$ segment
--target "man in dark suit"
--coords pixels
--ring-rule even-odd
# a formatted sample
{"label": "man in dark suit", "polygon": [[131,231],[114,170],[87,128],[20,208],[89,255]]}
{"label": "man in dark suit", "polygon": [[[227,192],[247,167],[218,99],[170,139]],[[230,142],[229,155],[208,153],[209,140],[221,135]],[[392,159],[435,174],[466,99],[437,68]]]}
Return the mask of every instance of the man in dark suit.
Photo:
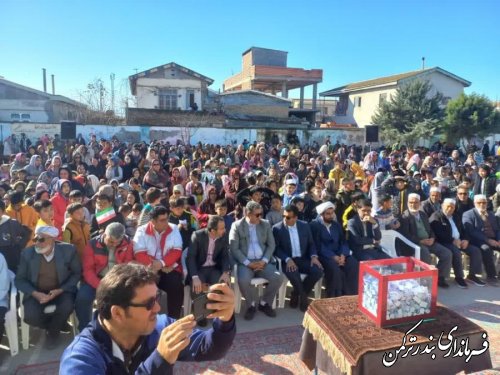
{"label": "man in dark suit", "polygon": [[325,278],[326,294],[328,298],[344,295],[355,295],[358,291],[358,261],[353,257],[345,239],[344,232],[340,224],[335,219],[334,204],[330,202],[324,202],[316,207],[318,217],[310,223],[310,227],[319,257],[319,260],[323,266]]}
{"label": "man in dark suit", "polygon": [[488,201],[485,195],[480,194],[474,196],[474,202],[475,208],[465,212],[463,215],[463,223],[466,231],[469,235],[471,239],[471,243],[475,246],[479,247],[482,251],[482,257],[484,266],[487,276],[487,282],[494,287],[499,285],[494,262],[493,251],[500,251],[500,231],[495,217],[492,212],[487,210]]}
{"label": "man in dark suit", "polygon": [[[319,261],[312,235],[309,226],[306,222],[298,220],[299,211],[295,205],[289,205],[284,208],[283,220],[272,227],[276,245],[275,254],[282,263],[282,270],[290,281],[293,287],[290,303],[290,307],[295,308],[300,304],[300,311],[306,311],[309,303],[308,296],[315,284],[323,275],[322,271],[323,267]],[[301,279],[301,274],[307,275],[303,281]]]}
{"label": "man in dark suit", "polygon": [[186,263],[188,271],[188,283],[191,279],[192,288],[194,293],[199,294],[202,290],[203,283],[211,285],[221,282],[230,283],[230,273],[229,248],[228,238],[225,234],[225,224],[224,219],[220,216],[210,216],[206,228],[197,231],[193,233],[187,255]]}
{"label": "man in dark suit", "polygon": [[469,243],[469,236],[464,230],[462,223],[462,218],[454,215],[455,207],[456,203],[454,199],[446,198],[443,202],[441,210],[432,214],[429,221],[432,229],[436,236],[436,241],[440,244],[448,248],[452,253],[452,265],[455,276],[455,280],[460,288],[468,288],[465,281],[461,253],[462,251],[470,257],[470,266],[468,280],[479,286],[485,286],[484,282],[475,275],[481,273],[481,251],[476,247]]}
{"label": "man in dark suit", "polygon": [[252,277],[260,277],[266,279],[268,282],[262,299],[259,304],[258,309],[270,317],[275,317],[276,313],[271,306],[274,299],[285,277],[278,271],[273,263],[273,257],[275,249],[275,242],[271,227],[268,221],[262,220],[263,212],[262,206],[258,202],[250,201],[245,207],[246,214],[244,218],[234,222],[231,228],[229,237],[230,251],[237,264],[237,271],[238,285],[242,294],[246,301],[247,305],[247,310],[244,316],[245,320],[252,320],[257,310],[255,289],[251,284]]}
{"label": "man in dark suit", "polygon": [[81,265],[75,247],[69,244],[61,243],[55,241],[59,234],[57,228],[49,226],[41,226],[36,229],[34,241],[35,245],[24,250],[21,255],[21,259],[15,281],[15,285],[24,295],[24,320],[27,324],[39,327],[47,330],[47,348],[51,349],[57,347],[59,334],[66,324],[67,320],[74,308],[74,302],[78,283],[81,277]]}
{"label": "man in dark suit", "polygon": [[358,201],[357,215],[349,219],[347,226],[347,232],[349,248],[353,251],[354,257],[359,261],[378,259],[387,259],[391,257],[385,253],[380,246],[381,232],[377,220],[371,216],[372,206],[371,201],[367,199]]}
{"label": "man in dark suit", "polygon": [[430,188],[429,198],[421,203],[421,211],[423,211],[427,216],[427,218],[430,218],[434,212],[436,212],[440,211],[441,207],[441,189],[438,187],[434,187],[434,186]]}
{"label": "man in dark suit", "polygon": [[419,245],[421,249],[420,256],[421,260],[429,264],[431,263],[431,252],[437,256],[439,260],[437,265],[438,271],[438,287],[447,288],[450,286],[446,283],[446,277],[448,277],[451,268],[452,258],[451,251],[447,248],[435,241],[435,235],[431,228],[427,216],[420,209],[420,196],[414,192],[408,195],[408,209],[403,214],[401,218],[401,225],[399,229],[402,235],[414,243]]}

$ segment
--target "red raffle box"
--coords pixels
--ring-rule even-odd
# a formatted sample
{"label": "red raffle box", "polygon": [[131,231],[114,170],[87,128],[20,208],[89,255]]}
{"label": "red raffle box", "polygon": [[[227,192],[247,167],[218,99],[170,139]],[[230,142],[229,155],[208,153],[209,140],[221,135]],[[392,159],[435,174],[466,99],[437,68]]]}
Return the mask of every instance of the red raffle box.
{"label": "red raffle box", "polygon": [[398,324],[417,321],[435,316],[436,312],[437,290],[438,270],[434,267],[423,262],[413,257],[399,257],[397,258],[360,262],[359,277],[358,304],[359,309],[372,320],[379,327],[385,327]]}

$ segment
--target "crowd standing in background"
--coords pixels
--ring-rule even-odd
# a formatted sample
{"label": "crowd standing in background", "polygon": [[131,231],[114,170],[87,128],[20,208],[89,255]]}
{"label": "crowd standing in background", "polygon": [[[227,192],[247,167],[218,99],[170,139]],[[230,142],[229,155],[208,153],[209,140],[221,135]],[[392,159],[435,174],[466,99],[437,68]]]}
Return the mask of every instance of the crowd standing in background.
{"label": "crowd standing in background", "polygon": [[[386,230],[395,230],[421,247],[421,259],[430,264],[436,256],[440,288],[448,288],[452,269],[457,287],[467,289],[469,284],[493,287],[499,286],[496,257],[500,249],[500,190],[497,157],[500,152],[498,144],[464,150],[450,144],[435,143],[431,148],[383,147],[374,150],[357,145],[333,144],[328,136],[324,141],[301,145],[296,137],[284,141],[274,134],[270,142],[246,140],[238,145],[186,144],[153,141],[149,144],[121,142],[118,138],[100,139],[93,135],[86,141],[80,134],[76,142],[63,141],[57,134],[53,139],[46,135],[33,142],[26,137],[12,135],[3,142],[3,161],[0,172],[0,281],[15,276],[15,285],[24,294],[25,322],[48,330],[47,346],[56,347],[59,333],[67,328],[65,322],[75,307],[81,331],[92,321],[92,312],[97,286],[114,265],[134,261],[150,267],[158,276],[157,287],[167,294],[169,317],[181,317],[185,285],[189,285],[193,297],[217,282],[229,283],[234,276],[247,303],[243,318],[251,320],[258,311],[272,318],[278,315],[272,304],[282,282],[288,278],[293,287],[289,306],[306,311],[309,301],[308,295],[318,280],[323,280],[327,297],[357,294],[359,261],[389,258],[380,244]],[[3,281],[0,288],[0,330],[3,331],[8,295]],[[269,281],[263,296],[259,298],[250,283],[252,277],[263,277]],[[412,256],[412,248],[398,242],[397,255]],[[464,269],[462,253],[470,259],[469,270]]]}

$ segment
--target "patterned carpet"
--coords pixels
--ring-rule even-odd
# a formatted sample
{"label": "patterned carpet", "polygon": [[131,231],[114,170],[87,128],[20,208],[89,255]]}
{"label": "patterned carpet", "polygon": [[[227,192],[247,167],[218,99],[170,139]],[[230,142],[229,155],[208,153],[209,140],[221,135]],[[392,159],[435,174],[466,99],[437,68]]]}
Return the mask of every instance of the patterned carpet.
{"label": "patterned carpet", "polygon": [[[223,374],[231,374],[254,375],[260,374],[271,375],[302,375],[311,374],[298,358],[298,353],[300,346],[303,329],[299,325],[294,327],[280,328],[237,334],[233,347],[226,357],[219,361],[199,363],[178,363],[175,367],[175,374],[204,374],[208,375]],[[500,307],[488,301],[484,301],[452,309],[467,317],[486,329],[489,334],[490,349],[493,365],[498,371],[493,370],[480,373],[483,374],[500,374]],[[15,375],[53,375],[58,373],[58,361],[26,366],[21,366],[16,370]]]}

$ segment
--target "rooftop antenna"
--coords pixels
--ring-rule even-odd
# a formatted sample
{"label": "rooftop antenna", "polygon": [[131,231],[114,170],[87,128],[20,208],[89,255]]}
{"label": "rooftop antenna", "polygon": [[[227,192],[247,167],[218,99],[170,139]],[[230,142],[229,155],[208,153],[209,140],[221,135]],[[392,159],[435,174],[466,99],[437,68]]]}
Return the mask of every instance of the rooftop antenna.
{"label": "rooftop antenna", "polygon": [[138,68],[134,68],[133,70],[135,70],[136,75],[138,72]]}
{"label": "rooftop antenna", "polygon": [[422,57],[422,70],[425,70],[425,57]]}

